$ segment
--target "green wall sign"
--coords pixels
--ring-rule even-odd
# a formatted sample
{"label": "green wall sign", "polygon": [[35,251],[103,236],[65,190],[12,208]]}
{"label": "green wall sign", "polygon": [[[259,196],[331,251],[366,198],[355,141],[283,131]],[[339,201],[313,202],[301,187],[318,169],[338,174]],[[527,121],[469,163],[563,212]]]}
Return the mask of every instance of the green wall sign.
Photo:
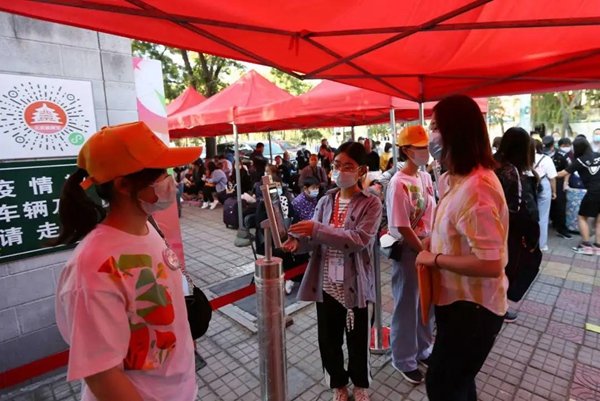
{"label": "green wall sign", "polygon": [[76,162],[73,158],[64,160],[14,162],[0,163],[0,262],[24,258],[44,253],[67,249],[67,246],[48,247],[46,242],[58,236],[59,230],[58,210],[61,190],[67,178],[76,168]]}

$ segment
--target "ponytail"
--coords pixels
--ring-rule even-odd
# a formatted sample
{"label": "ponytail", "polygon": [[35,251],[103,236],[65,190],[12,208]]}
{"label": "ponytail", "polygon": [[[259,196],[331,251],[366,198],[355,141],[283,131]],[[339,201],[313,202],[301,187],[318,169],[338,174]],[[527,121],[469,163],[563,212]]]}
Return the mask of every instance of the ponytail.
{"label": "ponytail", "polygon": [[[80,168],[69,176],[62,189],[59,206],[59,215],[61,226],[59,236],[50,242],[49,245],[54,246],[62,244],[71,244],[80,240],[96,227],[97,224],[104,219],[106,213],[103,207],[92,200],[86,193],[80,184],[88,175],[86,170]],[[107,190],[106,195],[111,192],[109,188],[102,188]],[[98,191],[100,196],[104,198],[103,194]]]}

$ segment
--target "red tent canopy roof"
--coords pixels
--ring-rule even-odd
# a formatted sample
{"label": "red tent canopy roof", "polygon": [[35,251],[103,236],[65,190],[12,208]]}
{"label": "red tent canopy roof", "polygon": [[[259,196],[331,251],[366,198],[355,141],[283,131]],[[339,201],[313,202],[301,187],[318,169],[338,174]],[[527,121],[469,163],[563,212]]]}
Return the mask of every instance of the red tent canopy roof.
{"label": "red tent canopy roof", "polygon": [[293,98],[291,94],[281,89],[252,69],[234,83],[200,104],[175,115],[169,121],[169,129],[172,137],[195,136],[211,136],[232,134],[231,122],[235,120],[236,108],[257,106],[273,102]]}
{"label": "red tent canopy roof", "polygon": [[176,98],[171,101],[167,106],[167,114],[169,117],[175,114],[197,105],[201,103],[207,99],[203,95],[196,91],[196,89],[191,86],[189,86]]}
{"label": "red tent canopy roof", "polygon": [[[380,123],[388,121],[390,117],[390,110],[394,107],[396,120],[415,120],[419,118],[419,107],[418,103],[384,94],[371,91],[331,81],[323,81],[310,91],[297,97],[261,106],[238,109],[236,116],[239,132],[247,132],[248,125],[261,130],[275,130],[312,127],[355,126]],[[487,99],[476,99],[483,113],[487,112]],[[435,102],[425,103],[425,116],[430,116]]]}
{"label": "red tent canopy roof", "polygon": [[600,75],[600,0],[549,1],[545,0],[425,0],[348,2],[313,0],[279,2],[274,6],[272,0],[231,0],[224,2],[200,0],[12,0],[0,2],[0,10],[164,44],[272,66],[308,78],[330,79],[416,101],[436,100],[453,93],[466,93],[472,96],[483,96],[592,87],[598,87]]}

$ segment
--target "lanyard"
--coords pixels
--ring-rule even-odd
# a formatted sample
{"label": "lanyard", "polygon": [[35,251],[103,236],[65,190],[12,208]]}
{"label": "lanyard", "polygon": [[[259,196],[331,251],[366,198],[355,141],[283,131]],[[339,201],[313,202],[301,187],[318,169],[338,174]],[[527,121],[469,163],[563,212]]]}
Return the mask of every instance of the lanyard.
{"label": "lanyard", "polygon": [[332,221],[335,227],[339,227],[343,226],[344,222],[345,222],[349,206],[349,203],[346,207],[345,210],[341,213],[339,212],[340,194],[339,192],[335,195],[334,206]]}

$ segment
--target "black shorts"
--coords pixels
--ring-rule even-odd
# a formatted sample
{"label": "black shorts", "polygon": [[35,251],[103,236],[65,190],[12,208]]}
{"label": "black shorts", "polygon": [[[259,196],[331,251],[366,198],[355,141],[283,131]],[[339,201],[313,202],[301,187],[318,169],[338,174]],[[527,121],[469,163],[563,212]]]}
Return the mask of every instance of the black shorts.
{"label": "black shorts", "polygon": [[600,215],[600,192],[590,192],[588,191],[582,200],[578,213],[580,216],[589,217],[595,218]]}

